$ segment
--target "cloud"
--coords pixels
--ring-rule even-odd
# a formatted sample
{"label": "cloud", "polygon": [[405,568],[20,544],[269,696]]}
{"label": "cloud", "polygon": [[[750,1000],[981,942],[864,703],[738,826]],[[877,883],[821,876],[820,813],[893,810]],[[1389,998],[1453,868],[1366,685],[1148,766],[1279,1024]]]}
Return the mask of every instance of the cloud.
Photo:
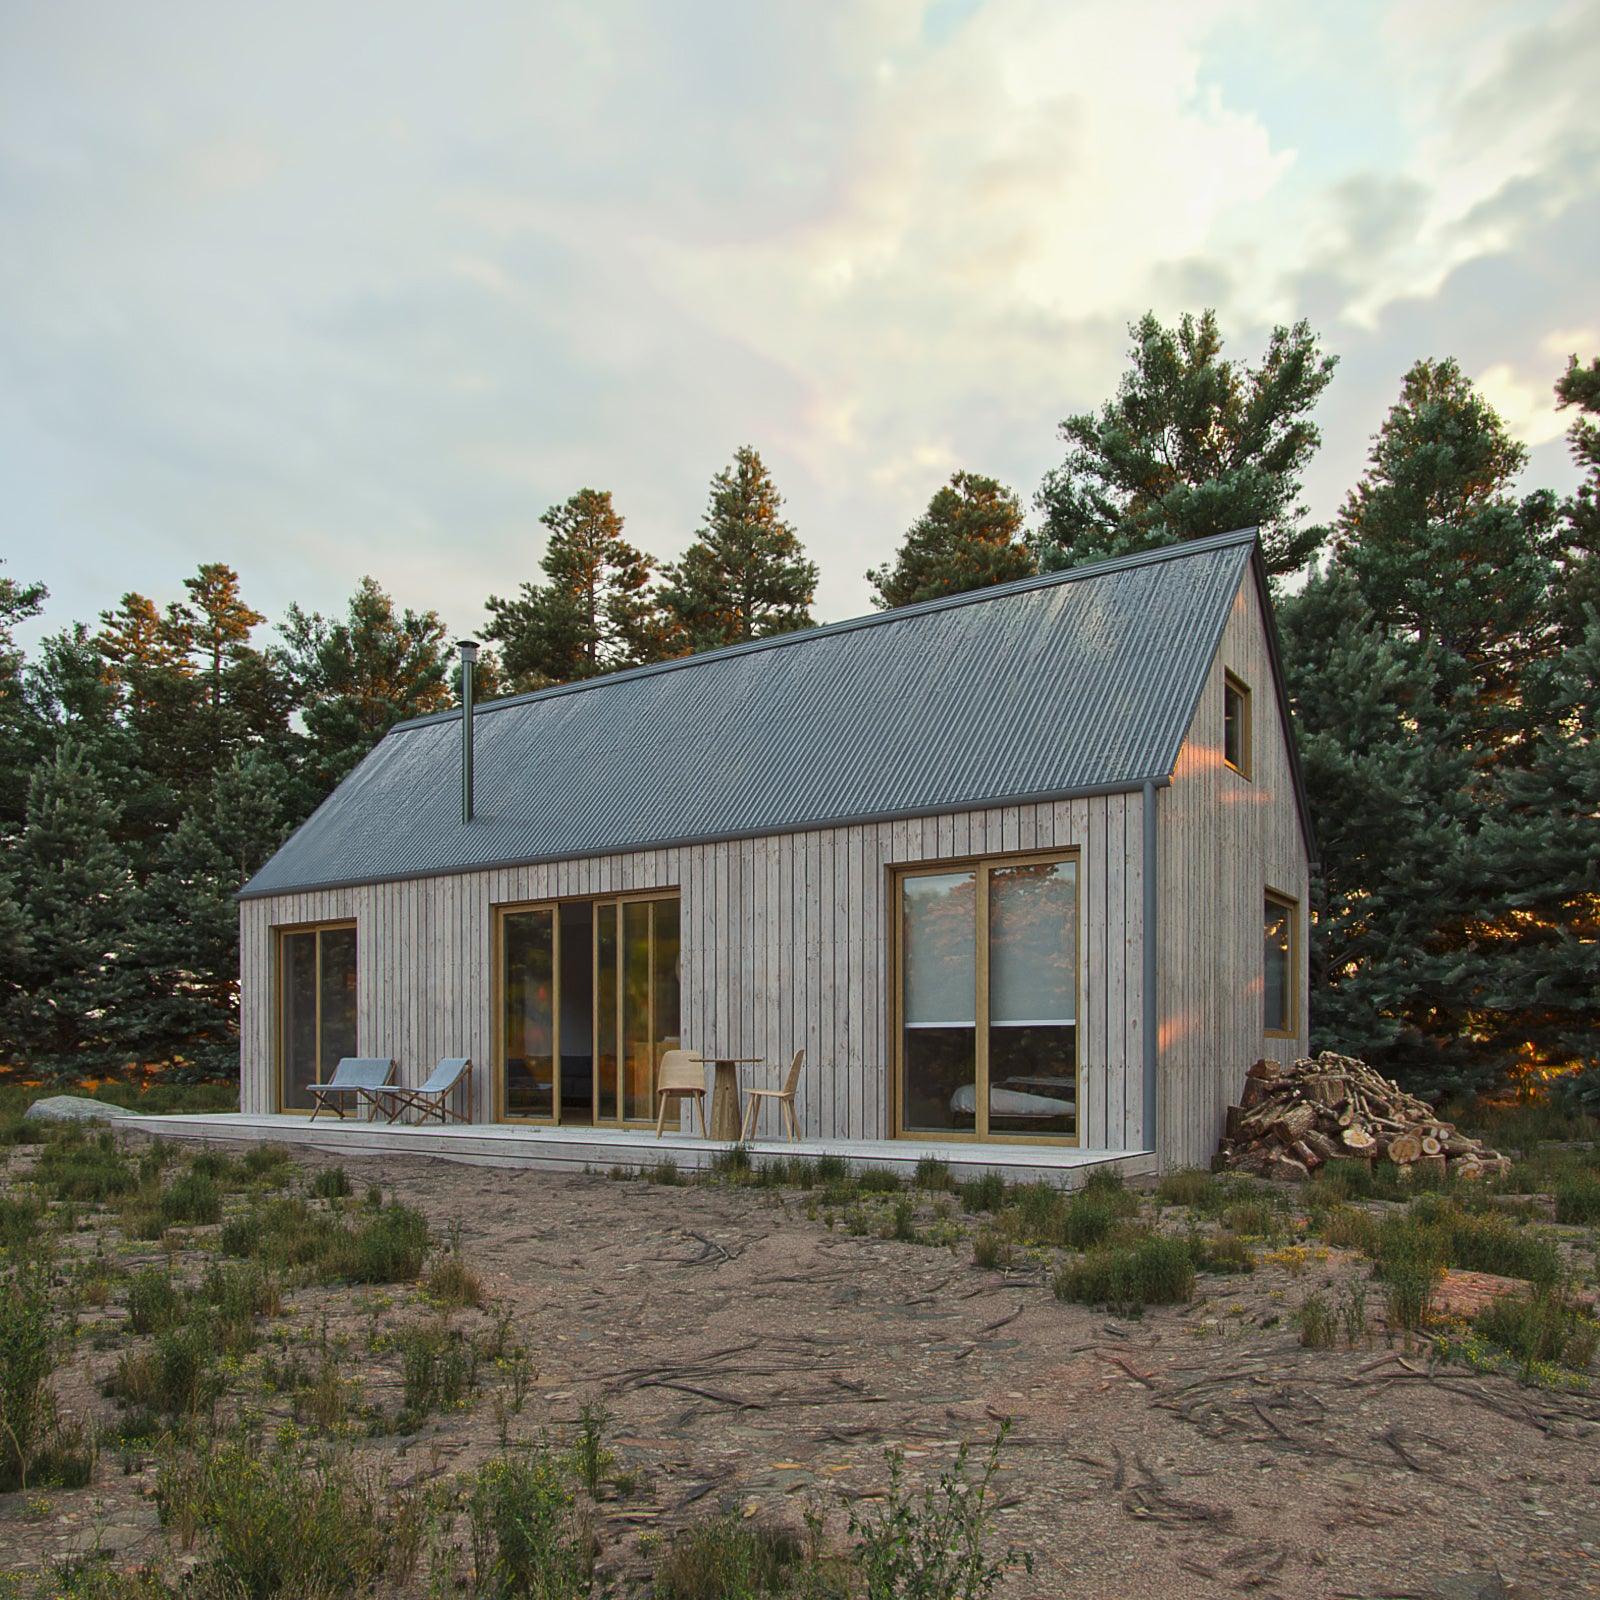
{"label": "cloud", "polygon": [[954,466],[995,473],[1028,494],[1057,455],[1054,424],[1115,388],[1133,316],[1218,305],[1234,350],[1254,355],[1273,321],[1307,314],[1345,361],[1323,412],[1328,444],[1312,482],[1318,511],[1331,511],[1412,358],[1457,352],[1550,460],[1548,338],[1589,324],[1598,163],[1587,107],[1600,10],[1594,3],[1454,11],[1448,31],[1423,3],[1287,15],[1256,0],[1128,4],[1050,0],[869,0],[843,7],[658,6],[642,0],[450,9],[400,0],[381,13],[284,0],[266,13],[191,2],[150,10],[107,4],[7,10],[0,28],[0,461],[15,574],[40,573],[57,593],[54,620],[93,613],[131,585],[168,593],[199,559],[233,560],[261,608],[338,605],[364,571],[465,629],[537,563],[541,509],[585,483],[612,488],[638,542],[670,557],[698,526],[709,478],[741,442],[762,448],[822,569],[824,615],[864,609],[865,579]]}

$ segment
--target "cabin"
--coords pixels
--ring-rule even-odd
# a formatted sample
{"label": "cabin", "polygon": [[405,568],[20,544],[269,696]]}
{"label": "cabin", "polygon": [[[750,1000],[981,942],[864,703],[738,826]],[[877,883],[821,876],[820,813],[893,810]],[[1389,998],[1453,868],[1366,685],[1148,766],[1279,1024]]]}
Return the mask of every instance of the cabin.
{"label": "cabin", "polygon": [[1307,899],[1313,847],[1258,542],[1245,530],[397,724],[241,892],[242,1112],[275,1122],[310,1110],[307,1088],[345,1055],[393,1058],[400,1082],[419,1083],[444,1055],[473,1059],[472,1121],[486,1134],[652,1156],[702,1144],[687,1120],[657,1144],[655,1074],[667,1049],[749,1060],[745,1083],[769,1087],[804,1049],[795,1110],[805,1146],[1050,1167],[1141,1157],[1141,1172],[1209,1163],[1248,1065],[1263,1054],[1287,1060],[1307,1052]]}

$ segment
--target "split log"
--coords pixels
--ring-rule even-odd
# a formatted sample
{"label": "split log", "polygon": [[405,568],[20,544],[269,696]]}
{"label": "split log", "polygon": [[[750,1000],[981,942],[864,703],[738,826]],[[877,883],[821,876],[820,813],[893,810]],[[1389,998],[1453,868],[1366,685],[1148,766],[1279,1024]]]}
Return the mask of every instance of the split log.
{"label": "split log", "polygon": [[1353,1124],[1344,1128],[1341,1137],[1345,1146],[1354,1151],[1363,1152],[1373,1149],[1376,1143],[1375,1136],[1368,1130],[1358,1125]]}

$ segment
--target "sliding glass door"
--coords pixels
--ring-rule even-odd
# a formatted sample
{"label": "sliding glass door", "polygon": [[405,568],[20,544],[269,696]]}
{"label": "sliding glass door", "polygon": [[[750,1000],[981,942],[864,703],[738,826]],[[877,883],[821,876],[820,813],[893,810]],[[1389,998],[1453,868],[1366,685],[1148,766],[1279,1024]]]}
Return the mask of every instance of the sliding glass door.
{"label": "sliding glass door", "polygon": [[654,1085],[662,1053],[678,1043],[681,1004],[679,898],[673,894],[611,897],[504,909],[499,916],[498,1080],[501,1117],[598,1127],[654,1121]]}
{"label": "sliding glass door", "polygon": [[357,1054],[356,926],[350,923],[280,930],[277,949],[279,1106],[284,1110],[310,1110],[314,1106],[307,1085],[326,1081],[340,1059]]}
{"label": "sliding glass door", "polygon": [[1078,906],[1076,858],[1069,854],[905,871],[898,876],[897,1124],[901,1135],[1071,1141],[1077,1136],[1078,1078]]}

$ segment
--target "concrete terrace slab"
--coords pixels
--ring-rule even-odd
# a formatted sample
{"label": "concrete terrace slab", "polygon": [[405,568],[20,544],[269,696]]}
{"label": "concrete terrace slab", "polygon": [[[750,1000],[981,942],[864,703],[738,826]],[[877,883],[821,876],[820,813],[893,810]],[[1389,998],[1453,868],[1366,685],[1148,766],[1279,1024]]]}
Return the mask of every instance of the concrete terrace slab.
{"label": "concrete terrace slab", "polygon": [[[480,1165],[572,1172],[620,1167],[639,1172],[669,1158],[685,1171],[709,1169],[718,1153],[731,1148],[726,1142],[680,1133],[668,1133],[658,1140],[652,1130],[576,1128],[497,1124],[421,1126],[283,1114],[208,1113],[143,1117],[130,1126],[157,1137],[223,1143],[275,1143],[345,1156],[422,1156]],[[1155,1159],[1152,1153],[993,1143],[829,1140],[811,1139],[795,1142],[756,1139],[745,1146],[755,1163],[790,1158],[844,1157],[854,1169],[881,1166],[908,1175],[924,1157],[943,1160],[958,1180],[994,1172],[1013,1182],[1044,1180],[1067,1188],[1079,1186],[1097,1167],[1116,1166],[1129,1181],[1154,1176]]]}

